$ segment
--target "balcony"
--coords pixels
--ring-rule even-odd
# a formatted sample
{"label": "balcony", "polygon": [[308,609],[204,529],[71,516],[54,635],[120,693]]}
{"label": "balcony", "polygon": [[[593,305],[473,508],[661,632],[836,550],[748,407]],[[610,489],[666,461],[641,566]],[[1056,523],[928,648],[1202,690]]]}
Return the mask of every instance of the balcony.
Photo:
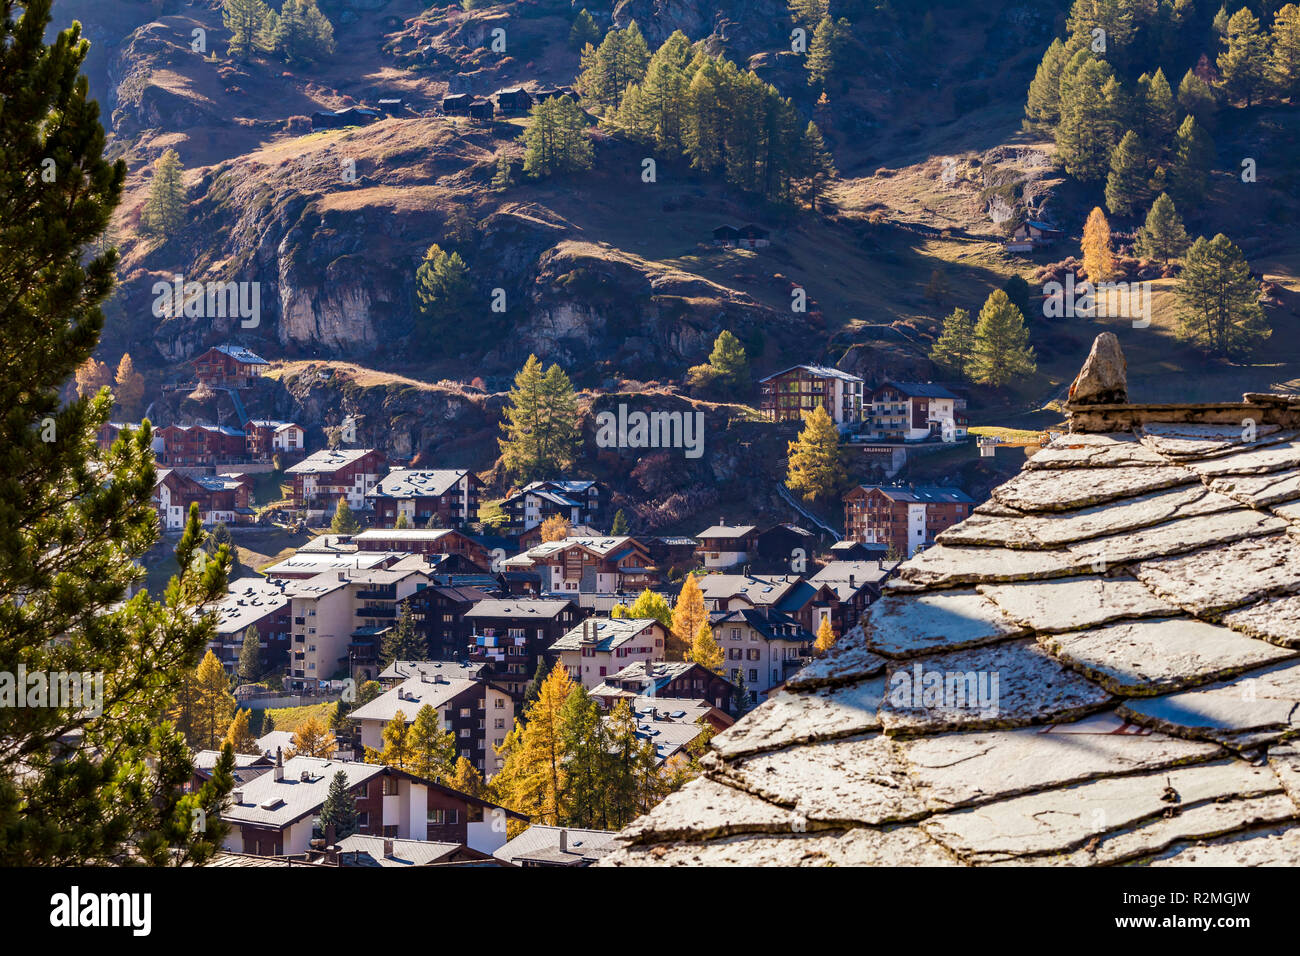
{"label": "balcony", "polygon": [[392,607],[360,607],[356,609],[356,616],[366,618],[386,618],[391,619],[396,616],[396,610]]}

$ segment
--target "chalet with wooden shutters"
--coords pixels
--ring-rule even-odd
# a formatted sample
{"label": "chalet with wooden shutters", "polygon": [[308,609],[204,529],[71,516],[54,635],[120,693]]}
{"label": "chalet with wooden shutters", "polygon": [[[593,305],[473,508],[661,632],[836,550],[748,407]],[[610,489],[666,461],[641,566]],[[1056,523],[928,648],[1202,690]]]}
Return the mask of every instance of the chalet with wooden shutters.
{"label": "chalet with wooden shutters", "polygon": [[311,114],[312,130],[334,129],[371,124],[381,119],[383,114],[378,110],[366,107],[352,106],[333,111],[316,111]]}
{"label": "chalet with wooden shutters", "polygon": [[306,855],[312,840],[326,837],[317,821],[336,773],[346,773],[348,792],[354,797],[359,815],[359,834],[400,839],[454,842],[488,854],[506,843],[505,828],[494,825],[502,813],[512,820],[527,821],[525,816],[393,767],[301,756],[286,759],[280,753],[272,769],[236,787],[220,817],[231,827],[222,847],[229,851],[263,856]]}
{"label": "chalet with wooden shutters", "polygon": [[897,441],[920,441],[930,439],[959,442],[968,435],[967,401],[943,386],[932,383],[897,382],[889,381],[871,392],[863,404],[870,407],[867,417],[870,436],[878,439]]}
{"label": "chalet with wooden shutters", "polygon": [[[107,452],[120,436],[124,428],[138,430],[141,424],[137,423],[108,422],[101,426],[97,433],[97,445],[101,451]],[[151,445],[156,459],[160,461],[164,451],[164,443],[156,427],[153,432]]]}
{"label": "chalet with wooden shutters", "polygon": [[249,505],[249,487],[246,481],[229,476],[217,475],[190,475],[174,469],[164,468],[157,472],[154,501],[162,528],[167,531],[178,531],[184,528],[192,504],[198,505],[200,519],[204,525],[252,523],[253,512]]}
{"label": "chalet with wooden shutters", "polygon": [[533,104],[533,97],[528,91],[521,87],[516,86],[499,90],[494,93],[492,98],[495,102],[497,111],[504,115],[517,115],[528,112]]}
{"label": "chalet with wooden shutters", "polygon": [[712,611],[735,610],[756,607],[776,606],[790,595],[803,578],[794,574],[726,574],[718,573],[702,575],[697,578],[705,607]]}
{"label": "chalet with wooden shutters", "polygon": [[416,633],[423,639],[431,657],[436,660],[459,662],[467,657],[471,642],[471,628],[464,615],[479,602],[493,596],[484,590],[476,587],[435,584],[417,591],[402,602],[403,607],[409,608]]}
{"label": "chalet with wooden shutters", "polygon": [[269,365],[267,361],[246,348],[236,345],[225,344],[212,347],[192,360],[198,381],[209,386],[232,388],[250,387]]}
{"label": "chalet with wooden shutters", "polygon": [[503,570],[537,570],[540,574],[543,594],[569,598],[586,608],[608,611],[623,598],[631,598],[658,581],[648,550],[634,538],[623,536],[571,537],[539,545],[501,563]]}
{"label": "chalet with wooden shutters", "polygon": [[495,107],[492,101],[487,99],[479,99],[475,98],[468,105],[465,112],[470,118],[481,121],[491,121],[495,116]]}
{"label": "chalet with wooden shutters", "polygon": [[469,662],[486,664],[485,677],[508,691],[518,704],[523,701],[528,686],[541,659],[553,664],[550,647],[585,614],[573,601],[554,598],[535,599],[523,598],[481,600],[463,615],[471,626]]}
{"label": "chalet with wooden shutters", "polygon": [[804,626],[815,634],[820,628],[822,617],[828,618],[835,633],[840,636],[859,623],[867,607],[881,597],[884,582],[891,576],[898,563],[877,560],[831,561],[809,579],[807,583],[818,589],[818,600],[813,613],[802,619]]}
{"label": "chalet with wooden shutters", "polygon": [[1032,252],[1037,249],[1053,245],[1062,235],[1061,231],[1044,223],[1035,221],[1026,221],[1016,227],[1012,236],[1003,243],[1004,249],[1009,252]]}
{"label": "chalet with wooden shutters", "polygon": [[305,432],[301,425],[287,421],[259,419],[247,421],[244,428],[246,452],[250,461],[261,462],[270,461],[274,455],[278,454],[287,459],[292,460],[297,456],[305,455]]}
{"label": "chalet with wooden shutters", "polygon": [[451,529],[391,528],[369,528],[353,536],[351,540],[359,552],[396,552],[419,555],[456,555],[463,558],[480,571],[489,571],[493,563],[493,557],[486,547],[463,533]]}
{"label": "chalet with wooden shutters", "polygon": [[593,524],[606,496],[606,489],[600,483],[590,480],[554,479],[532,482],[508,497],[501,503],[501,507],[508,517],[507,530],[517,535],[538,526],[548,518],[559,515],[565,518],[571,526]]}
{"label": "chalet with wooden shutters", "polygon": [[752,223],[739,227],[725,224],[713,229],[713,245],[729,248],[760,248],[770,245],[770,231]]}
{"label": "chalet with wooden shutters", "polygon": [[721,520],[718,524],[706,529],[697,535],[698,545],[696,553],[705,568],[711,570],[727,569],[747,562],[756,545],[758,529],[754,526],[728,526]]}
{"label": "chalet with wooden shutters", "polygon": [[419,711],[426,706],[432,707],[439,717],[439,726],[455,735],[457,757],[466,757],[488,780],[501,768],[502,760],[495,752],[495,747],[502,745],[514,722],[515,701],[505,690],[480,677],[468,677],[418,671],[375,699],[352,711],[347,718],[359,724],[361,744],[366,748],[383,749],[383,730],[401,711],[408,727],[415,721]]}
{"label": "chalet with wooden shutters", "polygon": [[666,631],[661,623],[653,619],[619,618],[592,618],[585,619],[565,634],[551,646],[551,652],[573,677],[589,690],[624,668],[631,661],[661,661],[665,659]]}
{"label": "chalet with wooden shutters", "polygon": [[[611,709],[622,699],[645,697],[663,699],[665,709],[672,710],[672,701],[680,699],[702,701],[723,714],[728,714],[732,708],[735,686],[724,677],[696,662],[686,661],[641,661],[632,661],[591,690],[591,695],[606,709]],[[711,714],[710,722],[719,731],[732,721],[715,721]]]}
{"label": "chalet with wooden shutters", "polygon": [[534,101],[541,102],[561,97],[565,97],[577,102],[579,98],[572,88],[568,87],[559,87],[555,88],[544,88],[533,91],[532,94]]}
{"label": "chalet with wooden shutters", "polygon": [[811,532],[794,524],[785,523],[774,526],[756,534],[754,549],[749,562],[751,570],[755,572],[780,574],[787,573],[801,574],[811,572],[818,547],[818,537]]}
{"label": "chalet with wooden shutters", "polygon": [[444,114],[449,115],[468,115],[470,105],[476,99],[471,93],[458,93],[444,96],[441,102],[441,107]]}
{"label": "chalet with wooden shutters", "polygon": [[329,449],[316,452],[284,470],[293,482],[293,505],[295,509],[306,510],[310,516],[334,512],[340,498],[346,499],[351,510],[363,510],[367,504],[366,494],[377,486],[386,461],[384,453],[374,449]]}
{"label": "chalet with wooden shutters", "polygon": [[820,406],[824,408],[836,425],[848,425],[862,420],[864,385],[861,377],[831,367],[803,364],[772,374],[760,381],[760,410],[772,421],[801,421],[804,414]]}
{"label": "chalet with wooden shutters", "polygon": [[482,483],[473,472],[462,469],[414,469],[394,468],[367,495],[374,508],[376,524],[383,527],[393,527],[399,515],[405,515],[409,527],[424,527],[432,518],[445,527],[477,521]]}
{"label": "chalet with wooden shutters", "polygon": [[808,662],[815,636],[797,620],[772,607],[759,607],[749,609],[711,612],[710,622],[715,638],[725,655],[724,674],[734,684],[744,684],[749,694],[750,704],[756,702],[760,694],[782,683]]}
{"label": "chalet with wooden shutters", "polygon": [[886,486],[862,485],[848,492],[844,497],[846,531],[851,539],[884,544],[891,547],[898,557],[905,558],[932,544],[939,533],[969,516],[975,501],[959,488],[935,486]]}
{"label": "chalet with wooden shutters", "polygon": [[162,450],[157,455],[158,464],[169,467],[209,467],[217,465],[242,464],[247,460],[247,444],[245,432],[226,426],[198,424],[194,425],[168,425],[158,429],[156,435],[161,440]]}

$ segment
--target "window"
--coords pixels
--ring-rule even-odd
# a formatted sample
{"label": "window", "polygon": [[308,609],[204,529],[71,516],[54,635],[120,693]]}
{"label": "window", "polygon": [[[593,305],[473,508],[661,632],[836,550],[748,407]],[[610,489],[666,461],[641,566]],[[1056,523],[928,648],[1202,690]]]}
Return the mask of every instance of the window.
{"label": "window", "polygon": [[757,674],[757,669],[749,669],[749,680],[752,682],[757,682],[758,679]]}
{"label": "window", "polygon": [[471,717],[471,708],[467,707],[461,707],[459,713],[461,718],[467,718]]}
{"label": "window", "polygon": [[495,709],[504,709],[505,705],[505,700],[499,697],[495,699],[494,705]]}
{"label": "window", "polygon": [[382,794],[385,796],[393,796],[398,794],[398,781],[396,778],[385,776],[382,782]]}

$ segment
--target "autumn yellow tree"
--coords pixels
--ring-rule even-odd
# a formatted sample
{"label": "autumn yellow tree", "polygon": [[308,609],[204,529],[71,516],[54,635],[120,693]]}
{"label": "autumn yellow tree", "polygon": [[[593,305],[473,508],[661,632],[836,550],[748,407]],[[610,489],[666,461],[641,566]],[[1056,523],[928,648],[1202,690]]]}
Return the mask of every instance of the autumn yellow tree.
{"label": "autumn yellow tree", "polygon": [[831,625],[829,617],[824,617],[819,627],[814,645],[815,651],[819,654],[823,654],[831,648],[836,640],[836,636]]}
{"label": "autumn yellow tree", "polygon": [[723,673],[725,657],[723,650],[714,637],[712,629],[706,621],[701,623],[696,633],[689,655],[689,660],[700,664],[710,670],[719,674]]}
{"label": "autumn yellow tree", "polygon": [[526,709],[522,724],[518,721],[497,752],[504,758],[502,767],[491,783],[498,803],[531,817],[534,823],[556,825],[561,816],[565,781],[562,709],[575,684],[564,665],[556,665],[543,683],[538,698]]}
{"label": "autumn yellow tree", "polygon": [[115,374],[115,397],[122,410],[128,417],[132,417],[137,413],[144,394],[145,383],[142,375],[136,371],[129,353],[123,353]]}
{"label": "autumn yellow tree", "polygon": [[459,792],[474,797],[481,798],[485,797],[485,785],[482,776],[474,765],[464,756],[459,756],[456,762],[454,770],[449,779],[445,781],[446,785]]}
{"label": "autumn yellow tree", "polygon": [[452,732],[441,728],[436,708],[426,703],[420,708],[406,736],[410,752],[410,761],[406,768],[411,774],[444,784],[454,771],[456,760],[456,739]]}
{"label": "autumn yellow tree", "polygon": [[78,397],[94,396],[102,387],[111,387],[113,383],[113,378],[110,370],[106,364],[97,360],[92,357],[88,357],[85,362],[76,368],[75,379]]}
{"label": "autumn yellow tree", "polygon": [[542,522],[541,529],[542,542],[549,542],[560,541],[569,536],[571,525],[568,519],[562,515],[558,514],[547,518]]}
{"label": "autumn yellow tree", "polygon": [[247,709],[239,709],[232,720],[226,733],[225,742],[230,744],[236,754],[261,754],[256,739],[252,734],[250,728],[250,715]]}
{"label": "autumn yellow tree", "polygon": [[611,618],[655,619],[667,629],[671,631],[673,611],[667,600],[662,594],[652,591],[647,587],[630,606],[616,604],[611,610]]}
{"label": "autumn yellow tree", "polygon": [[409,738],[409,729],[405,713],[399,709],[385,726],[382,732],[383,747],[380,751],[366,746],[364,751],[366,762],[382,764],[404,770],[412,758],[411,745]]}
{"label": "autumn yellow tree", "polygon": [[1088,280],[1094,283],[1109,281],[1115,276],[1115,266],[1110,227],[1103,212],[1100,207],[1094,207],[1085,224],[1082,242],[1083,269]]}
{"label": "autumn yellow tree", "polygon": [[806,500],[826,499],[837,494],[846,477],[839,441],[838,430],[824,407],[819,404],[814,410],[804,413],[804,427],[797,439],[788,444],[788,474],[786,482],[790,489],[801,493]]}
{"label": "autumn yellow tree", "polygon": [[336,741],[333,735],[321,721],[313,716],[303,721],[293,733],[290,747],[285,755],[288,758],[303,756],[322,758],[332,758],[336,748]]}
{"label": "autumn yellow tree", "polygon": [[193,712],[193,743],[208,749],[215,749],[227,730],[235,713],[235,697],[231,694],[229,678],[216,655],[209,649],[197,668]]}
{"label": "autumn yellow tree", "polygon": [[704,604],[703,595],[695,576],[687,575],[673,610],[670,632],[665,649],[665,657],[670,660],[685,660],[686,652],[692,647],[701,625],[708,625],[708,614]]}

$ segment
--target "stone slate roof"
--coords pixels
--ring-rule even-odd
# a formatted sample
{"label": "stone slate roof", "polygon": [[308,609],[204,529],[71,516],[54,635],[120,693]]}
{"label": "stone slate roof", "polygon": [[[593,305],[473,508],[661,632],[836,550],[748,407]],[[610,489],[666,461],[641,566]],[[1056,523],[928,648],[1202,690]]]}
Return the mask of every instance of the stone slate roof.
{"label": "stone slate roof", "polygon": [[1300,571],[1300,397],[1248,395],[1242,403],[1170,406],[1094,405],[1072,407],[1071,432],[1048,445],[968,519],[940,535],[935,546],[903,563],[863,622],[752,713],[714,739],[704,774],[620,833],[620,848],[601,865],[918,865],[1297,864],[1300,855]]}

